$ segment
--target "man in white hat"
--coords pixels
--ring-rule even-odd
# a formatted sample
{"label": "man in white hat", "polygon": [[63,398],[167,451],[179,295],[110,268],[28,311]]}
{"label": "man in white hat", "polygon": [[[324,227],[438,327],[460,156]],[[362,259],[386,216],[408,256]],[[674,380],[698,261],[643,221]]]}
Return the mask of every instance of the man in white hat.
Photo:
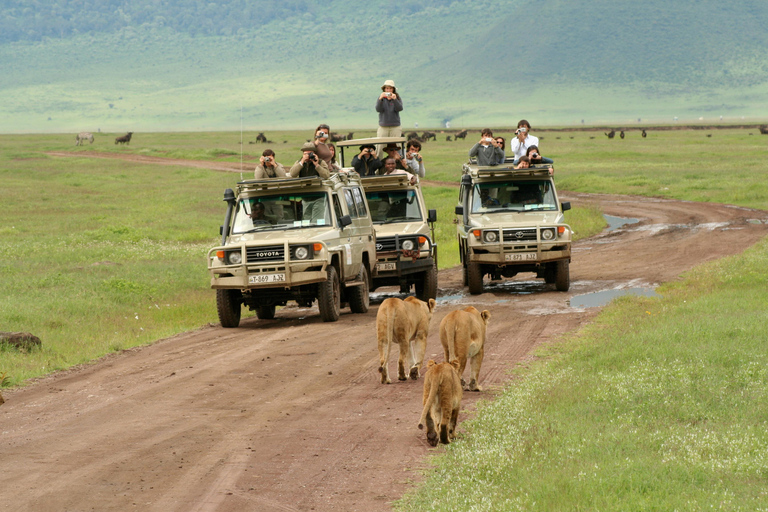
{"label": "man in white hat", "polygon": [[[403,110],[403,105],[402,100],[397,91],[393,80],[386,80],[381,88],[382,92],[376,102],[376,110],[379,114],[379,127],[377,133],[377,137],[400,137],[402,133],[400,117],[399,113]],[[377,153],[380,154],[380,147],[377,147]]]}

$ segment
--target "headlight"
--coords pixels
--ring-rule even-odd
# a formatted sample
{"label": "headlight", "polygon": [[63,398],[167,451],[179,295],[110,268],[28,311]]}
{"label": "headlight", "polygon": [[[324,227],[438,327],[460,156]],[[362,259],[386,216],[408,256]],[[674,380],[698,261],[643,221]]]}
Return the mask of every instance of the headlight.
{"label": "headlight", "polygon": [[307,259],[309,254],[308,250],[305,246],[300,246],[295,249],[295,258],[301,260]]}
{"label": "headlight", "polygon": [[546,228],[548,229],[543,229],[541,232],[541,236],[542,240],[549,241],[554,239],[555,237],[555,230],[550,228]]}
{"label": "headlight", "polygon": [[483,234],[483,238],[484,242],[490,243],[494,243],[497,242],[498,238],[498,232],[496,231],[485,231]]}
{"label": "headlight", "polygon": [[414,249],[414,244],[413,240],[404,240],[401,245],[403,250],[409,250],[409,251]]}
{"label": "headlight", "polygon": [[226,261],[228,264],[232,264],[236,265],[242,263],[242,253],[239,251],[231,251],[227,253],[226,257]]}

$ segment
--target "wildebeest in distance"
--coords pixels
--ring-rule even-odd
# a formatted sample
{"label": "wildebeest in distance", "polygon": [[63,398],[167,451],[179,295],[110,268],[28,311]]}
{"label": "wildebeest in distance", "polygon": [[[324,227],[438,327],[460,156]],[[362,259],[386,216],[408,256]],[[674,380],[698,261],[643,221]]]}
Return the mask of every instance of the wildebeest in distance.
{"label": "wildebeest in distance", "polygon": [[117,137],[115,140],[115,144],[129,144],[132,137],[133,132],[129,132],[125,134],[125,135]]}
{"label": "wildebeest in distance", "polygon": [[94,141],[94,137],[92,133],[88,132],[81,132],[76,135],[76,145],[78,146],[83,145],[84,141],[88,140],[91,145]]}

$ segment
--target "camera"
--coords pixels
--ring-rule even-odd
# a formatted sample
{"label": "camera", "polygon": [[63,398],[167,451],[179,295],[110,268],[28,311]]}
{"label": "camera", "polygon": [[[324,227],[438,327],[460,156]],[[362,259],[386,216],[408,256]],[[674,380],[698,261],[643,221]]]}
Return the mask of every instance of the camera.
{"label": "camera", "polygon": [[527,132],[527,128],[523,127],[519,128],[518,128],[515,133],[517,134],[521,133],[525,133]]}
{"label": "camera", "polygon": [[310,152],[308,157],[310,161],[316,161],[317,159],[316,155],[312,152]]}
{"label": "camera", "polygon": [[327,137],[327,135],[325,132],[319,131],[318,131],[316,135],[317,140],[318,139]]}
{"label": "camera", "polygon": [[390,92],[386,92],[384,93],[387,98],[388,96],[388,98],[392,96],[392,93]]}
{"label": "camera", "polygon": [[491,138],[486,138],[488,137],[484,138],[484,141],[489,143],[493,142],[493,139]]}
{"label": "camera", "polygon": [[540,155],[538,153],[534,152],[530,154],[531,158],[536,159],[540,158]]}
{"label": "camera", "polygon": [[267,163],[265,162],[269,162],[271,161],[271,157],[267,156],[264,157],[264,162]]}

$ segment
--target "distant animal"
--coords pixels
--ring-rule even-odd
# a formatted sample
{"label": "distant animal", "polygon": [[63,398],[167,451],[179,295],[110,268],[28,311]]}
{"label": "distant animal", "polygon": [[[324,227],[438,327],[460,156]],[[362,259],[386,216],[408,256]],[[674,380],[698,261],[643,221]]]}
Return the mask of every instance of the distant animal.
{"label": "distant animal", "polygon": [[595,139],[595,137],[594,136],[590,136],[589,139]]}
{"label": "distant animal", "polygon": [[427,371],[424,377],[423,402],[423,410],[417,427],[422,430],[427,426],[427,440],[431,446],[437,446],[438,442],[448,444],[456,437],[455,433],[463,392],[457,368],[459,364],[457,360],[437,364],[433,359],[427,362]]}
{"label": "distant animal", "polygon": [[84,141],[88,140],[91,145],[94,141],[94,137],[92,133],[88,132],[82,132],[76,135],[76,146],[78,146],[83,145]]}
{"label": "distant animal", "polygon": [[426,303],[414,297],[408,297],[404,300],[397,298],[388,298],[381,303],[377,315],[376,323],[378,347],[380,359],[381,384],[387,384],[391,383],[388,371],[388,362],[391,346],[394,342],[399,345],[398,371],[398,379],[402,381],[407,380],[406,369],[406,360],[408,365],[410,378],[414,380],[418,379],[425,352],[429,326],[436,303],[434,299],[429,299]]}
{"label": "distant animal", "polygon": [[761,134],[768,135],[768,125],[763,125],[759,127],[759,130]]}
{"label": "distant animal", "polygon": [[354,138],[354,134],[353,132],[349,132],[346,136],[346,140],[352,140]]}
{"label": "distant animal", "polygon": [[[462,376],[468,360],[470,361],[470,381],[467,389],[474,391],[479,391],[483,389],[477,384],[484,354],[484,346],[486,338],[486,327],[491,316],[489,311],[485,310],[481,312],[469,305],[466,309],[453,311],[444,317],[440,324],[439,330],[440,340],[444,350],[445,361],[452,361],[458,358],[459,364],[457,370],[460,377]],[[461,386],[465,386],[465,380],[461,377]]]}
{"label": "distant animal", "polygon": [[560,140],[562,138],[558,136],[557,138],[556,136],[556,140]]}
{"label": "distant animal", "polygon": [[330,133],[329,134],[329,138],[331,142],[337,142],[345,140],[345,137],[341,135],[336,132],[332,132]]}
{"label": "distant animal", "polygon": [[641,135],[644,138],[648,137],[647,136],[647,134],[645,129],[643,129]]}
{"label": "distant animal", "polygon": [[406,136],[407,140],[415,139],[419,139],[419,136],[417,132],[409,132]]}
{"label": "distant animal", "polygon": [[450,135],[446,136],[446,141],[452,141],[452,139]]}
{"label": "distant animal", "polygon": [[262,132],[261,132],[257,135],[256,140],[257,142],[262,143],[267,143],[267,139],[264,133]]}
{"label": "distant animal", "polygon": [[421,137],[422,141],[427,142],[425,141],[434,140],[436,141],[436,134],[433,132],[428,131],[424,131]]}
{"label": "distant animal", "polygon": [[574,139],[574,136],[571,136],[568,138],[573,139]]}
{"label": "distant animal", "polygon": [[611,139],[614,138],[615,134],[615,130],[611,130],[609,133],[605,133],[606,136]]}
{"label": "distant animal", "polygon": [[115,139],[115,144],[129,144],[132,137],[133,132],[128,132],[128,133]]}
{"label": "distant animal", "polygon": [[468,133],[468,130],[463,130],[459,132],[457,132],[454,136],[454,137],[456,140],[461,139],[465,139]]}
{"label": "distant animal", "polygon": [[712,136],[712,134],[707,134],[706,137],[711,138]]}
{"label": "distant animal", "polygon": [[623,139],[625,138],[625,134],[623,130],[621,131],[620,132],[620,138]]}

